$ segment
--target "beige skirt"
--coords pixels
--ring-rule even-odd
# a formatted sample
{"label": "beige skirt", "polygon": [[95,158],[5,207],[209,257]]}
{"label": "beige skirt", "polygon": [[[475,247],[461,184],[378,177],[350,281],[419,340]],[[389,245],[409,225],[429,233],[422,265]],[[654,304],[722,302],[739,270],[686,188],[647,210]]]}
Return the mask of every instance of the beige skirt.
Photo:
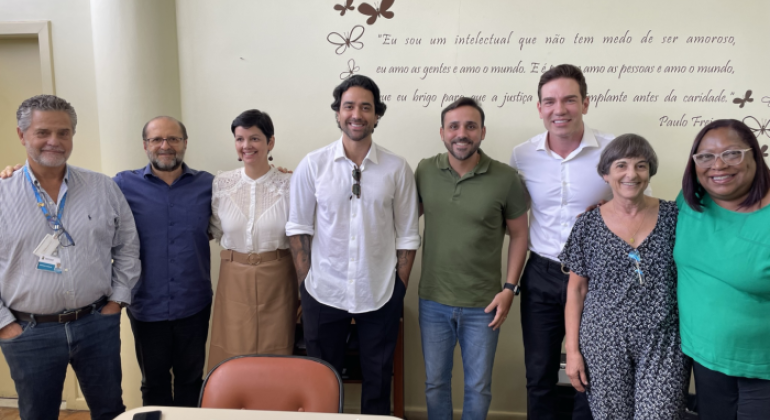
{"label": "beige skirt", "polygon": [[227,358],[240,355],[253,354],[280,354],[287,355],[292,353],[297,314],[298,288],[296,271],[289,250],[280,250],[256,254],[245,254],[225,249],[221,254],[221,267],[213,311],[212,331],[208,364],[209,371]]}

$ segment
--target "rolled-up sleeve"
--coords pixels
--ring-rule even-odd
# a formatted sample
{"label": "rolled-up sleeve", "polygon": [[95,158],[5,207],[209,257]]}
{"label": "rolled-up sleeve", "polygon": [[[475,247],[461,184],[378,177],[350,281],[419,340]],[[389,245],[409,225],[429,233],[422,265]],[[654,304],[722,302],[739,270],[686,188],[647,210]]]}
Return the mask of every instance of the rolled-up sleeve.
{"label": "rolled-up sleeve", "polygon": [[307,156],[299,164],[291,178],[290,199],[290,208],[288,220],[286,226],[286,236],[307,235],[314,235],[314,219],[316,207],[315,184],[315,174]]}
{"label": "rolled-up sleeve", "polygon": [[115,231],[113,235],[111,254],[113,260],[112,264],[111,293],[108,300],[131,304],[131,291],[138,281],[140,276],[141,270],[139,255],[139,238],[132,212],[124,196],[115,183],[111,181],[111,198],[113,202],[113,206],[117,211],[117,217]]}
{"label": "rolled-up sleeve", "polygon": [[405,160],[396,180],[397,182],[393,205],[394,211],[394,223],[396,234],[396,250],[416,250],[420,247],[418,201],[418,197],[414,175],[408,163]]}

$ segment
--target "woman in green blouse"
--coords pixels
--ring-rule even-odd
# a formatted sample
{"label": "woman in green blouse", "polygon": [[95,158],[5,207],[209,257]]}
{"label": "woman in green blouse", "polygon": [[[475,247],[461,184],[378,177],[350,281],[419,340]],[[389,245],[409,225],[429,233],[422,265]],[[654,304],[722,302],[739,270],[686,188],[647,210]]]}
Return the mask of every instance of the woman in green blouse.
{"label": "woman in green blouse", "polygon": [[684,175],[682,191],[677,200],[680,210],[677,228],[674,255],[678,270],[678,295],[683,353],[693,358],[700,419],[767,419],[770,414],[770,173],[755,135],[745,124],[737,120],[717,120],[704,127],[696,136]]}

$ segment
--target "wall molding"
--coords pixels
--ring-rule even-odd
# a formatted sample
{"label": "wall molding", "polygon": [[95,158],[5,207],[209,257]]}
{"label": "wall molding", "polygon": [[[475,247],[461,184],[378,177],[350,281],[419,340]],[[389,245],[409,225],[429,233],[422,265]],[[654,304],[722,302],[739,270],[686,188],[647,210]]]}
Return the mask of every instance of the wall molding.
{"label": "wall molding", "polygon": [[38,42],[42,83],[42,93],[47,94],[55,94],[55,89],[52,46],[51,39],[50,21],[15,21],[13,22],[0,22],[0,38],[36,38]]}

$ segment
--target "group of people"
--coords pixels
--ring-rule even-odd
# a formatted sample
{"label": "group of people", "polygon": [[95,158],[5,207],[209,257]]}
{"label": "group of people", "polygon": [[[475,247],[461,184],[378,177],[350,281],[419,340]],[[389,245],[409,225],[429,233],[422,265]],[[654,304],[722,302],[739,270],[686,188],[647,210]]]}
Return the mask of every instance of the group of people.
{"label": "group of people", "polygon": [[[73,107],[61,98],[44,94],[24,101],[17,112],[18,136],[27,153],[27,164],[0,183],[0,346],[10,367],[23,419],[56,419],[67,365],[72,364],[94,419],[111,419],[122,411],[119,325],[121,308],[128,307],[142,379],[143,404],[196,406],[204,371],[209,319],[213,311],[208,371],[233,355],[292,354],[299,296],[307,353],[342,370],[351,319],[359,331],[363,414],[389,414],[393,357],[404,299],[417,248],[423,247],[419,292],[419,322],[426,373],[425,391],[429,419],[452,418],[451,380],[454,348],[460,343],[464,375],[463,419],[485,419],[490,405],[493,365],[500,328],[519,293],[527,385],[527,414],[529,419],[555,419],[562,341],[567,350],[567,372],[576,390],[574,419],[681,419],[693,364],[701,419],[760,419],[770,410],[770,240],[766,234],[770,213],[770,173],[753,132],[737,120],[716,120],[696,136],[676,203],[651,197],[648,183],[659,167],[657,155],[645,138],[629,133],[616,138],[590,128],[582,121],[590,106],[585,79],[577,67],[565,64],[551,68],[539,79],[537,108],[547,131],[515,147],[508,165],[493,159],[479,148],[486,135],[484,110],[472,98],[461,98],[441,111],[440,137],[448,152],[421,160],[414,174],[405,159],[376,144],[371,137],[386,110],[376,83],[363,75],[353,75],[334,89],[332,107],[342,134],[338,140],[305,156],[292,175],[272,168],[270,155],[276,143],[274,126],[267,113],[254,109],[243,112],[230,124],[240,168],[213,175],[189,168],[183,161],[189,138],[184,123],[165,115],[148,121],[141,133],[149,165],[109,177],[68,165],[77,118]],[[224,247],[215,303],[212,308],[209,242],[213,237]],[[501,271],[506,232],[510,237],[505,275]],[[423,215],[425,225],[421,242],[417,221]]]}

